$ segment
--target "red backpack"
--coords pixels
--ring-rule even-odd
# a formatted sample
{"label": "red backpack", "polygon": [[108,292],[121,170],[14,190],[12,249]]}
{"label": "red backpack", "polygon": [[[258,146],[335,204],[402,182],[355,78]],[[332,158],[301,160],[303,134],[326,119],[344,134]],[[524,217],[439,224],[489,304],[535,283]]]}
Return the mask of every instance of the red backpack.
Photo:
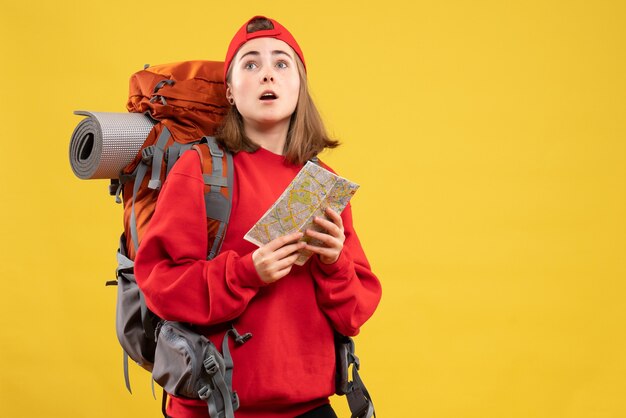
{"label": "red backpack", "polygon": [[[128,356],[145,369],[153,372],[158,331],[167,324],[148,309],[134,276],[134,260],[138,248],[151,220],[161,186],[174,164],[185,151],[192,149],[199,153],[205,182],[205,197],[207,212],[207,230],[209,237],[208,260],[219,252],[230,213],[233,170],[232,155],[220,147],[213,137],[228,107],[223,80],[223,62],[190,61],[146,68],[132,75],[127,109],[131,112],[143,113],[155,123],[136,156],[122,171],[118,179],[111,180],[116,195],[122,194],[124,206],[124,232],[121,237],[118,252],[117,281],[107,282],[118,286],[116,317],[117,336],[124,350],[124,372],[126,384],[129,391]],[[235,406],[233,389],[229,387],[216,399],[207,401],[210,405]],[[179,385],[182,380],[189,378],[181,366],[180,376],[173,378],[171,373],[158,383],[165,387]],[[232,373],[232,361],[226,359],[221,375],[227,376]],[[249,336],[242,337],[233,329],[231,333],[238,342],[243,343]],[[210,379],[199,383],[202,387],[219,386]],[[198,335],[180,325],[188,337],[198,339]],[[224,379],[218,374],[211,379]],[[204,341],[205,348],[211,344]]]}

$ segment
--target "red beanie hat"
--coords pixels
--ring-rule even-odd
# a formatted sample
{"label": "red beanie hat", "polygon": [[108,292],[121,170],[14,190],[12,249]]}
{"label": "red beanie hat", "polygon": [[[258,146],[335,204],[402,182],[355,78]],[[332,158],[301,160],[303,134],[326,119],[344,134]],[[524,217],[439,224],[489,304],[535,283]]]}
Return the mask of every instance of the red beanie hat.
{"label": "red beanie hat", "polygon": [[[248,41],[255,38],[268,37],[274,38],[282,41],[288,44],[296,53],[302,62],[306,70],[305,60],[302,52],[298,44],[295,39],[288,30],[275,20],[262,16],[255,16],[246,22],[237,32],[231,41],[228,48],[224,65],[224,83],[226,83],[226,76],[231,63],[240,47]],[[258,18],[263,18],[268,20],[273,24],[273,29],[261,30],[250,33],[247,32],[247,27],[250,22]]]}

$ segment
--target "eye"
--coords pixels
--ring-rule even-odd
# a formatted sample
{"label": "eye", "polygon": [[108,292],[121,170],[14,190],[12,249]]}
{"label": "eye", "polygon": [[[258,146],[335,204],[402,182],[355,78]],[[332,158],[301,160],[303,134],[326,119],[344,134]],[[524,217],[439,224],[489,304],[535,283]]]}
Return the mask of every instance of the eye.
{"label": "eye", "polygon": [[257,66],[257,64],[255,62],[249,61],[244,64],[244,69],[249,70],[255,69]]}
{"label": "eye", "polygon": [[287,63],[284,61],[279,61],[280,62],[277,62],[276,66],[278,67],[276,68],[284,69],[288,67]]}

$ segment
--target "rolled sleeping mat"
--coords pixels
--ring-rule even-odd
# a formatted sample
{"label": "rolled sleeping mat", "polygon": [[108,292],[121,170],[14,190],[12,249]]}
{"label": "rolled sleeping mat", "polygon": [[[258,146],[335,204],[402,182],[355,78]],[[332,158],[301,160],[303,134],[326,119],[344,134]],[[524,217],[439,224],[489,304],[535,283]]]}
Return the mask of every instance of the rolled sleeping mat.
{"label": "rolled sleeping mat", "polygon": [[75,128],[71,138],[69,152],[70,164],[75,175],[82,179],[118,179],[121,171],[134,159],[155,123],[152,119],[142,113],[125,113],[74,111],[76,115],[86,116]]}

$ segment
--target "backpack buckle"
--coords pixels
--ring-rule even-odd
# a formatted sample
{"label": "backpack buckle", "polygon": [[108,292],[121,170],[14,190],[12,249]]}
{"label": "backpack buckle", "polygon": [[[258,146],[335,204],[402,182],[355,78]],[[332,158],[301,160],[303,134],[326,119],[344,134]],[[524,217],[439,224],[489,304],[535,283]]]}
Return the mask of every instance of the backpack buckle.
{"label": "backpack buckle", "polygon": [[252,337],[252,333],[248,332],[241,335],[232,325],[231,330],[230,330],[234,337],[235,338],[235,342],[241,345],[248,341]]}
{"label": "backpack buckle", "polygon": [[162,105],[167,105],[167,102],[165,98],[161,95],[153,95],[149,101],[150,103],[154,103],[155,101],[160,99]]}
{"label": "backpack buckle", "polygon": [[203,362],[205,369],[210,376],[214,375],[218,372],[219,368],[215,358],[212,354],[210,356],[203,361]]}
{"label": "backpack buckle", "polygon": [[210,397],[212,391],[211,390],[208,385],[206,385],[199,389],[198,392],[199,398],[205,401]]}
{"label": "backpack buckle", "polygon": [[166,80],[162,80],[156,84],[153,90],[153,94],[155,94],[162,88],[167,84],[167,85],[172,86],[175,84],[175,80],[169,79],[164,79]]}
{"label": "backpack buckle", "polygon": [[353,353],[349,352],[348,355],[348,360],[349,364],[353,364],[356,369],[359,370],[360,368],[360,361],[358,357]]}
{"label": "backpack buckle", "polygon": [[142,150],[141,155],[142,162],[147,165],[151,165],[153,159],[155,146],[154,145],[150,145]]}
{"label": "backpack buckle", "polygon": [[117,179],[111,179],[110,181],[109,190],[109,194],[112,196],[116,196],[118,188],[120,185],[120,181]]}

